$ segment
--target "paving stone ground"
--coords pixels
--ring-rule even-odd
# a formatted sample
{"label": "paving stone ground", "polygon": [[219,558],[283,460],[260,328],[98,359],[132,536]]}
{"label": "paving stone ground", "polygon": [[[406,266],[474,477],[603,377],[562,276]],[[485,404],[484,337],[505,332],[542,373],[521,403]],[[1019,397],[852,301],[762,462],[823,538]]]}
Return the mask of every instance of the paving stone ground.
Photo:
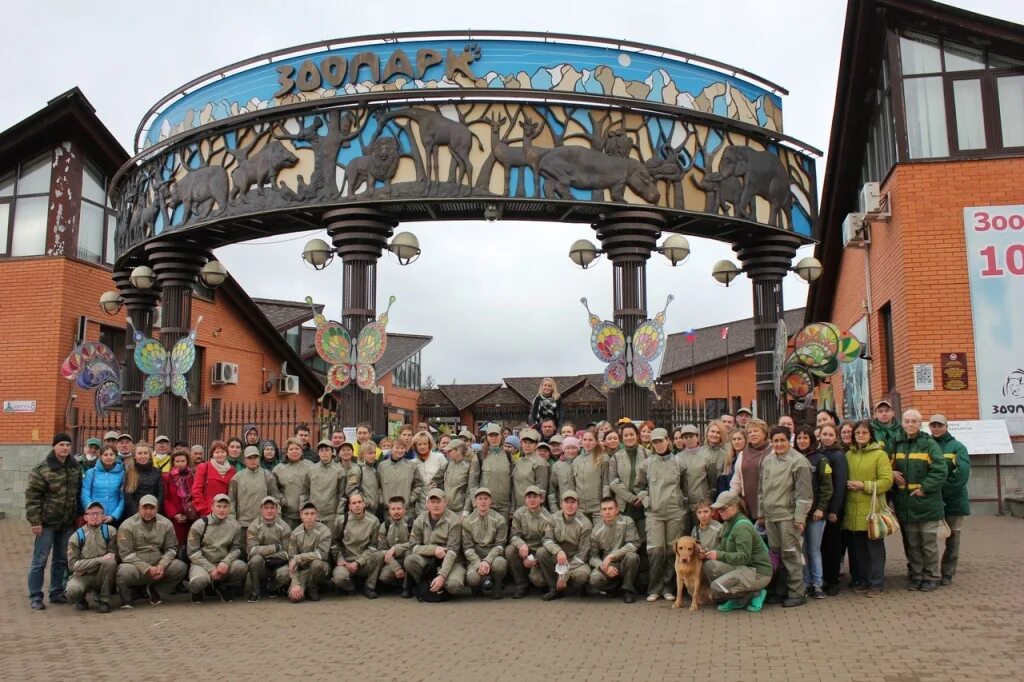
{"label": "paving stone ground", "polygon": [[0,672],[4,681],[57,679],[74,670],[80,678],[177,679],[339,679],[355,674],[362,680],[591,680],[829,680],[915,681],[1024,679],[1024,628],[1020,618],[1024,604],[1024,520],[998,517],[970,517],[965,525],[959,574],[953,586],[928,594],[906,592],[904,560],[898,536],[888,540],[887,590],[883,598],[871,600],[848,592],[792,610],[766,606],[762,613],[672,610],[668,602],[625,604],[618,600],[569,598],[545,604],[536,595],[520,601],[479,599],[427,606],[389,594],[375,601],[327,594],[321,602],[293,605],[281,600],[190,605],[186,595],[176,595],[157,607],[146,605],[105,615],[54,605],[39,613],[28,609],[25,580],[31,545],[29,526],[23,521],[0,520]]}

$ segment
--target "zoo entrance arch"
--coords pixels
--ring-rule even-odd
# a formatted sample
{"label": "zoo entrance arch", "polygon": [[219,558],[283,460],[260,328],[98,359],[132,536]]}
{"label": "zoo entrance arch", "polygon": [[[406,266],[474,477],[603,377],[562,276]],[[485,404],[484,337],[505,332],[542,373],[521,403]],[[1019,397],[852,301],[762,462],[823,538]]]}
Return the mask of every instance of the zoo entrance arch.
{"label": "zoo entrance arch", "polygon": [[[109,192],[117,211],[115,283],[138,331],[150,335],[156,302],[162,302],[161,341],[168,349],[191,328],[191,288],[214,248],[239,241],[312,229],[325,229],[343,263],[342,322],[353,337],[376,316],[376,265],[396,227],[402,222],[504,218],[590,224],[613,265],[613,316],[628,336],[647,316],[646,263],[663,233],[697,235],[730,242],[753,284],[757,391],[760,414],[770,421],[779,415],[772,370],[775,327],[782,310],[781,283],[799,246],[817,239],[816,150],[783,133],[781,87],[741,69],[668,48],[575,35],[494,31],[412,33],[359,37],[305,45],[258,56],[197,78],[167,95],[147,112],[135,135],[135,156],[117,172]],[[383,420],[379,398],[352,385],[342,390],[339,403],[346,422]],[[629,381],[609,394],[610,417],[647,415],[650,392]],[[127,430],[137,432],[141,423],[142,375],[130,362],[123,382]],[[161,428],[175,439],[184,428],[184,404],[166,392],[158,398]],[[152,288],[137,287],[130,274],[142,264],[153,268],[156,282]],[[685,305],[690,292],[676,292]],[[127,335],[129,357],[135,342]]]}

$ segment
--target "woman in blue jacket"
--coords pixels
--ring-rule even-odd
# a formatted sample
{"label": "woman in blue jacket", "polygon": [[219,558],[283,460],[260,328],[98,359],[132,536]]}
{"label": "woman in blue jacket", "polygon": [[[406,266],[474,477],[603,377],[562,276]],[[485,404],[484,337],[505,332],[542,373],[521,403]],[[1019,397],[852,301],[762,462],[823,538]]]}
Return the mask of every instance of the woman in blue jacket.
{"label": "woman in blue jacket", "polygon": [[110,524],[118,524],[122,517],[124,509],[124,498],[122,490],[122,484],[125,473],[124,467],[114,448],[106,447],[100,454],[98,461],[95,466],[86,471],[83,481],[81,495],[82,507],[86,508],[94,502],[99,502],[103,505],[106,515],[104,522]]}

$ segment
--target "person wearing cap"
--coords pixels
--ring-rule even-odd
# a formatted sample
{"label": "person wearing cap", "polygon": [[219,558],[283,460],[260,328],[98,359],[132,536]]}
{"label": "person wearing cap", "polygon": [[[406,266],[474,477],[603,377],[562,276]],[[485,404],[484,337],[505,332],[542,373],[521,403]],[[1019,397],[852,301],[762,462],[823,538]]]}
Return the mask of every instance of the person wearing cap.
{"label": "person wearing cap", "polygon": [[110,610],[110,596],[114,586],[117,565],[116,554],[117,546],[116,529],[104,523],[104,519],[107,515],[101,502],[93,501],[86,506],[84,517],[85,525],[72,534],[68,544],[67,557],[70,575],[66,588],[67,598],[75,604],[77,610],[82,611],[89,609],[87,594],[94,591],[98,612],[107,614]]}
{"label": "person wearing cap", "polygon": [[430,560],[438,561],[437,574],[428,588],[433,592],[439,592],[444,589],[454,596],[464,595],[466,569],[460,558],[461,536],[461,521],[459,516],[447,508],[447,501],[443,490],[435,488],[427,492],[426,512],[418,516],[413,524],[410,539],[411,550],[402,562],[411,586],[418,583]]}
{"label": "person wearing cap", "polygon": [[635,584],[640,565],[638,551],[639,539],[634,522],[628,517],[620,514],[617,501],[610,495],[601,500],[600,521],[594,524],[591,535],[589,564],[591,568],[589,582],[591,590],[601,592],[610,591],[621,586],[624,603],[634,603],[636,594]]}
{"label": "person wearing cap", "polygon": [[439,472],[440,478],[435,477],[433,487],[439,487],[444,490],[447,500],[447,507],[457,513],[461,512],[465,514],[469,512],[471,503],[468,499],[467,494],[470,466],[467,456],[467,445],[460,439],[455,439],[449,442],[445,452],[449,463]]}
{"label": "person wearing cap", "polygon": [[402,561],[411,548],[409,527],[405,520],[406,510],[404,498],[396,497],[388,501],[387,514],[378,529],[377,546],[381,568],[378,577],[378,584],[400,584],[402,588],[402,597],[411,597]]}
{"label": "person wearing cap", "polygon": [[548,588],[542,599],[548,601],[561,598],[570,585],[577,585],[580,596],[585,596],[590,574],[589,562],[592,525],[586,516],[578,513],[578,496],[575,491],[569,490],[562,494],[560,513],[553,515],[546,527],[542,546],[536,553],[537,561]]}
{"label": "person wearing cap", "polygon": [[542,548],[546,528],[552,518],[543,507],[544,493],[538,486],[532,486],[526,489],[524,505],[518,508],[512,516],[510,540],[504,555],[515,584],[515,590],[511,598],[520,599],[527,595],[530,583],[539,588],[545,587],[546,581],[537,561],[537,552]]}
{"label": "person wearing cap", "polygon": [[675,454],[684,471],[685,489],[684,493],[687,501],[687,511],[683,518],[682,535],[689,535],[696,522],[696,505],[702,500],[712,497],[716,488],[719,468],[716,460],[699,442],[699,430],[695,425],[685,424],[676,430],[681,440],[682,448]]}
{"label": "person wearing cap", "polygon": [[558,502],[563,491],[570,490],[577,490],[573,474],[573,464],[579,453],[578,441],[574,438],[575,447],[568,448],[572,453],[563,450],[565,439],[557,434],[552,440],[552,448],[554,443],[554,438],[558,438],[558,447],[560,456],[564,453],[564,457],[555,457],[554,452],[550,461],[550,470],[547,491],[547,507],[554,513],[558,511]]}
{"label": "person wearing cap", "polygon": [[231,515],[231,505],[229,495],[219,494],[214,497],[213,513],[196,521],[190,529],[187,542],[187,551],[191,564],[189,571],[188,586],[193,603],[201,602],[206,588],[212,586],[214,592],[226,603],[230,603],[243,586],[247,573],[246,563],[240,558],[244,555],[244,535],[241,526]]}
{"label": "person wearing cap", "polygon": [[117,530],[117,550],[121,563],[117,569],[115,583],[121,599],[121,608],[132,608],[132,587],[146,587],[152,605],[162,603],[158,590],[170,589],[180,584],[187,572],[186,564],[177,558],[178,546],[173,526],[170,520],[158,513],[158,499],[152,495],[145,495],[140,499],[138,512],[123,522]]}
{"label": "person wearing cap", "polygon": [[488,488],[492,494],[492,509],[508,519],[515,507],[511,481],[512,459],[502,448],[501,426],[491,423],[485,427],[485,442],[472,462],[469,481],[470,505],[474,491],[482,486]]}
{"label": "person wearing cap", "polygon": [[542,441],[537,444],[536,453],[548,466],[550,478],[550,466],[553,461],[558,461],[558,459],[553,457],[553,452],[551,444],[543,441]]}
{"label": "person wearing cap", "polygon": [[938,530],[946,512],[942,492],[948,478],[948,468],[941,447],[931,436],[921,430],[923,416],[916,410],[910,409],[904,412],[902,420],[903,436],[897,440],[891,455],[893,468],[894,490],[893,500],[907,559],[910,591],[933,591],[940,580]]}
{"label": "person wearing cap", "polygon": [[466,428],[462,428],[458,434],[458,438],[462,440],[467,444],[475,442],[475,439],[472,433]]}
{"label": "person wearing cap", "polygon": [[936,440],[947,462],[948,476],[942,490],[945,519],[951,533],[946,540],[940,563],[941,573],[940,585],[947,586],[951,584],[956,573],[958,561],[961,530],[964,516],[970,515],[969,495],[967,487],[971,471],[971,465],[967,449],[963,444],[948,432],[948,422],[942,414],[935,414],[930,418],[929,425],[932,437]]}
{"label": "person wearing cap", "polygon": [[903,439],[906,435],[895,414],[892,402],[888,399],[882,399],[875,403],[871,425],[877,438],[883,442],[887,453],[893,453],[897,442]]}
{"label": "person wearing cap", "polygon": [[562,452],[562,444],[565,438],[559,433],[554,433],[548,441],[551,452],[551,456],[550,463],[561,460]]}
{"label": "person wearing cap", "polygon": [[[620,436],[633,443],[608,454],[608,472],[609,490],[616,496],[621,512],[633,519],[642,543],[646,540],[645,508],[639,493],[640,472],[644,462],[651,456],[651,452],[642,446],[639,441],[639,430],[635,424],[630,423],[622,425]],[[596,500],[589,500],[587,511],[594,516],[600,513],[600,497]],[[588,506],[596,503],[596,508]]]}
{"label": "person wearing cap", "polygon": [[300,509],[308,493],[308,486],[309,470],[313,465],[304,458],[302,443],[298,438],[289,438],[285,444],[285,459],[273,469],[273,474],[281,495],[281,518],[294,530],[300,523]]}
{"label": "person wearing cap", "polygon": [[646,551],[650,561],[647,602],[655,602],[660,596],[669,601],[675,601],[675,572],[671,558],[674,554],[674,542],[684,534],[684,521],[689,509],[686,497],[686,474],[684,466],[672,452],[668,431],[662,428],[654,428],[651,433],[653,453],[643,461],[638,477],[637,486],[638,496],[646,511]]}
{"label": "person wearing cap", "polygon": [[[592,429],[584,432],[582,440],[570,436],[563,441],[563,451],[565,459],[571,462],[574,488],[579,496],[580,509],[594,524],[600,517],[600,500],[612,493],[609,484],[609,457],[598,443],[595,433]],[[551,513],[559,513],[560,497],[564,489],[559,491],[559,496],[549,506]],[[587,443],[591,444],[588,452],[586,448]]]}
{"label": "person wearing cap", "polygon": [[331,530],[317,519],[318,511],[314,502],[303,502],[300,512],[301,522],[290,534],[288,544],[289,569],[290,583],[288,595],[291,602],[299,602],[306,598],[312,601],[319,601],[319,586],[328,579],[331,542]]}
{"label": "person wearing cap", "polygon": [[249,602],[258,602],[264,590],[272,594],[288,583],[288,556],[287,547],[291,529],[280,517],[280,503],[276,497],[269,495],[260,500],[260,515],[251,522],[245,532],[245,552],[249,583]]}
{"label": "person wearing cap", "polygon": [[25,513],[35,539],[28,577],[30,605],[33,610],[44,610],[43,587],[46,564],[50,553],[54,554],[50,574],[49,598],[51,603],[67,603],[64,586],[67,564],[67,546],[77,515],[82,484],[82,470],[71,455],[71,437],[64,433],[57,433],[52,440],[52,448],[43,461],[34,467],[29,474],[25,492]]}
{"label": "person wearing cap", "polygon": [[86,509],[92,502],[99,502],[106,511],[104,523],[111,523],[115,525],[120,521],[124,513],[125,501],[124,494],[122,489],[125,476],[125,468],[114,449],[107,447],[102,451],[97,464],[84,472],[81,493],[81,503]]}
{"label": "person wearing cap", "polygon": [[230,503],[231,515],[241,526],[243,536],[250,523],[260,516],[262,500],[268,495],[280,500],[282,497],[277,485],[277,481],[271,473],[260,466],[261,453],[258,446],[247,446],[243,452],[244,468],[238,471],[229,482],[228,495]]}
{"label": "person wearing cap", "polygon": [[380,461],[377,465],[377,473],[380,481],[381,495],[382,499],[390,499],[397,496],[407,500],[407,513],[410,519],[417,513],[417,509],[422,505],[421,499],[424,491],[423,477],[420,472],[422,465],[418,459],[407,459],[404,440],[399,439],[392,448],[389,458]]}
{"label": "person wearing cap", "polygon": [[[377,469],[378,457],[374,449],[362,448],[358,460],[360,482],[359,487],[364,496],[367,511],[379,518],[385,517],[387,513],[387,502],[381,498],[380,480]],[[390,458],[390,450],[386,457]]]}
{"label": "person wearing cap", "polygon": [[135,441],[132,435],[126,432],[125,432],[118,435],[117,443],[116,445],[119,457],[123,459],[130,457],[133,455]]}
{"label": "person wearing cap", "polygon": [[745,407],[741,407],[736,411],[735,422],[737,428],[746,428],[747,425],[753,417],[752,409]]}
{"label": "person wearing cap", "polygon": [[772,566],[768,550],[753,524],[740,510],[740,495],[736,492],[728,490],[720,493],[712,508],[718,511],[724,527],[720,549],[703,552],[703,574],[710,584],[712,596],[715,600],[723,602],[717,609],[724,612],[742,609],[759,613],[768,594],[766,589],[772,578]]}
{"label": "person wearing cap", "polygon": [[306,496],[302,501],[311,501],[316,505],[320,521],[329,528],[333,528],[334,522],[338,516],[343,514],[346,506],[346,476],[340,465],[334,459],[334,451],[330,441],[323,438],[316,447],[319,461],[308,468],[308,478]]}
{"label": "person wearing cap", "polygon": [[463,556],[466,562],[466,584],[472,590],[489,591],[492,599],[501,599],[508,566],[504,554],[508,536],[508,523],[505,518],[491,509],[491,494],[487,488],[481,487],[474,494],[475,511],[461,520],[461,540]]}
{"label": "person wearing cap", "polygon": [[540,421],[539,427],[539,431],[541,442],[549,443],[551,438],[557,433],[557,422],[552,418],[547,418]]}
{"label": "person wearing cap", "polygon": [[83,448],[83,453],[79,455],[75,455],[75,461],[82,467],[83,471],[87,471],[94,466],[98,460],[100,451],[102,447],[102,441],[96,437],[87,439]]}
{"label": "person wearing cap", "polygon": [[161,474],[169,472],[171,467],[171,454],[172,446],[170,438],[165,435],[158,435],[154,442],[153,466],[161,472]]}
{"label": "person wearing cap", "polygon": [[512,464],[513,505],[518,506],[525,498],[525,490],[531,486],[536,486],[547,492],[550,469],[548,462],[538,454],[538,444],[540,440],[540,435],[536,430],[528,428],[520,432],[521,450],[521,457]]}
{"label": "person wearing cap", "polygon": [[103,438],[104,444],[113,448],[117,451],[117,442],[120,434],[116,431],[111,430],[106,432]]}
{"label": "person wearing cap", "polygon": [[366,513],[365,501],[360,491],[354,491],[348,500],[347,513],[337,517],[332,533],[331,555],[335,561],[331,579],[334,586],[348,594],[355,594],[354,578],[365,578],[364,595],[370,599],[377,598],[376,585],[381,565],[381,556],[378,552],[376,544],[380,523],[376,516]]}
{"label": "person wearing cap", "polygon": [[346,442],[346,436],[344,430],[339,427],[334,427],[329,432],[330,434],[329,441],[332,447],[334,457],[337,461],[339,450],[341,445]]}
{"label": "person wearing cap", "polygon": [[[336,455],[345,481],[344,496],[347,499],[354,492],[360,489],[362,481],[362,469],[354,458],[354,445],[349,442],[344,442],[338,447]],[[371,515],[376,516],[376,508],[371,510],[367,505],[366,509]],[[366,500],[364,496],[364,505]]]}

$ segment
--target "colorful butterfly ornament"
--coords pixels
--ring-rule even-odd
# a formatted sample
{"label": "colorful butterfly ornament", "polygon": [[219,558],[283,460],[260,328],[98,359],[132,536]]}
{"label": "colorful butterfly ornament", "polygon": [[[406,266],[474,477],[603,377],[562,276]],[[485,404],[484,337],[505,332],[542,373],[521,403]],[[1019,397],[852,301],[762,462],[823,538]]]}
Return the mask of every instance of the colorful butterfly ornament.
{"label": "colorful butterfly ornament", "polygon": [[94,402],[97,413],[102,417],[107,415],[107,410],[120,402],[121,396],[121,367],[112,350],[104,344],[90,341],[84,341],[72,350],[61,366],[61,374],[66,379],[74,381],[79,388],[86,390],[95,389]]}
{"label": "colorful butterfly ornament", "polygon": [[654,391],[654,371],[650,363],[663,351],[665,343],[664,325],[668,305],[674,300],[674,296],[668,295],[664,309],[653,318],[641,323],[629,339],[615,322],[601,320],[590,311],[586,297],[580,299],[587,310],[589,323],[592,329],[591,340],[592,350],[597,358],[607,364],[604,373],[602,391],[621,387],[630,378],[639,386]]}
{"label": "colorful butterfly ornament", "polygon": [[384,390],[377,385],[374,364],[380,360],[386,350],[387,342],[386,327],[388,323],[390,307],[398,300],[391,295],[387,308],[376,321],[368,324],[360,331],[354,347],[350,334],[340,323],[328,320],[314,308],[312,298],[307,296],[305,300],[314,310],[314,319],[317,329],[314,341],[319,356],[330,365],[326,376],[324,393],[320,398],[321,403],[328,394],[343,389],[354,379],[359,387],[372,393],[380,393]]}
{"label": "colorful butterfly ornament", "polygon": [[190,406],[185,375],[192,369],[196,357],[195,344],[198,328],[204,317],[199,316],[194,327],[188,335],[176,341],[169,354],[160,341],[145,336],[141,331],[135,330],[132,320],[128,318],[128,324],[132,327],[135,344],[134,359],[136,364],[145,376],[139,407],[147,399],[159,396],[168,390],[180,397]]}

